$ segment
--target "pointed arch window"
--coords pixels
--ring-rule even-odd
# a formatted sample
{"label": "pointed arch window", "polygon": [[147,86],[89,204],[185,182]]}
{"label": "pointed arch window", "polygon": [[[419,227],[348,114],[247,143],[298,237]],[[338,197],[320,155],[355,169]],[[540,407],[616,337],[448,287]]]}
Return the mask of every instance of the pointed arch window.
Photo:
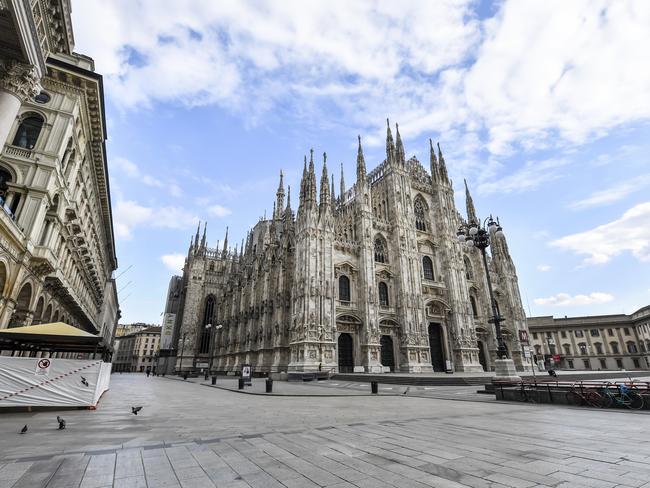
{"label": "pointed arch window", "polygon": [[384,241],[381,237],[376,237],[374,244],[374,257],[376,262],[383,263],[387,263],[387,252],[386,245]]}
{"label": "pointed arch window", "polygon": [[473,280],[473,268],[470,261],[467,256],[464,257],[465,271],[465,275],[467,280]]}
{"label": "pointed arch window", "polygon": [[425,207],[424,203],[421,198],[416,198],[414,205],[415,221],[415,225],[417,230],[423,231],[427,231],[427,223],[426,216]]}
{"label": "pointed arch window", "polygon": [[350,281],[348,277],[342,274],[339,278],[339,300],[343,302],[350,302]]}
{"label": "pointed arch window", "polygon": [[422,259],[423,275],[425,280],[434,280],[434,276],[433,265],[431,258],[428,256],[424,256]]}
{"label": "pointed arch window", "polygon": [[215,301],[213,296],[209,296],[206,300],[203,323],[201,327],[200,335],[199,354],[208,354],[210,345],[210,340],[212,329],[211,327],[207,328],[206,325],[213,323],[214,310],[215,306]]}
{"label": "pointed arch window", "polygon": [[380,306],[388,307],[389,305],[389,300],[388,287],[386,283],[381,281],[378,285],[378,289],[379,301]]}
{"label": "pointed arch window", "polygon": [[475,297],[471,295],[470,296],[470,301],[473,317],[477,318],[478,316],[478,309]]}
{"label": "pointed arch window", "polygon": [[31,150],[36,144],[44,123],[44,119],[38,114],[30,114],[22,120],[17,130],[12,143],[15,146]]}

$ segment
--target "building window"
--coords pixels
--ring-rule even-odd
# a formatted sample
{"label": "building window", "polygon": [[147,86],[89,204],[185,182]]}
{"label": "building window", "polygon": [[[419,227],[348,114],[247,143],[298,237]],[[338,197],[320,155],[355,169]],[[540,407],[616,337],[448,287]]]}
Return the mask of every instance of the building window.
{"label": "building window", "polygon": [[616,359],[616,363],[618,368],[621,369],[623,368],[623,364],[622,359]]}
{"label": "building window", "polygon": [[608,331],[608,336],[612,337],[614,336],[614,332],[613,329],[609,328],[611,329],[606,330]]}
{"label": "building window", "polygon": [[374,244],[374,253],[375,261],[381,263],[387,263],[387,254],[386,247],[385,243],[381,237],[376,237]]}
{"label": "building window", "polygon": [[630,335],[629,328],[626,327],[622,330],[624,331],[624,335]]}
{"label": "building window", "polygon": [[579,343],[578,345],[580,352],[581,355],[587,355],[587,345],[584,343]]}
{"label": "building window", "polygon": [[574,369],[574,364],[573,360],[567,360],[568,365],[570,369]]}
{"label": "building window", "polygon": [[19,126],[12,143],[15,147],[16,146],[31,150],[35,146],[43,125],[44,121],[40,115],[35,114],[31,114],[23,119]]}
{"label": "building window", "polygon": [[425,213],[425,207],[423,202],[421,198],[416,198],[414,206],[415,220],[416,229],[422,231],[426,231],[427,229]]}
{"label": "building window", "polygon": [[595,343],[594,345],[596,349],[596,353],[599,354],[603,354],[603,347],[601,343]]}
{"label": "building window", "polygon": [[629,353],[636,353],[638,352],[636,344],[633,342],[628,342],[627,345],[627,349]]}
{"label": "building window", "polygon": [[431,258],[425,255],[422,259],[422,263],[423,269],[424,279],[430,280],[434,280],[433,264]]}
{"label": "building window", "polygon": [[633,358],[633,363],[635,368],[640,368],[640,366],[639,359],[635,358]]}
{"label": "building window", "polygon": [[538,338],[538,334],[535,332],[533,332],[532,335],[533,339],[537,339]]}
{"label": "building window", "polygon": [[379,302],[380,306],[388,307],[389,305],[388,287],[387,287],[386,283],[382,282],[380,282],[378,286]]}
{"label": "building window", "polygon": [[541,355],[541,346],[539,345],[535,345],[535,351],[537,356]]}
{"label": "building window", "polygon": [[339,300],[341,301],[350,302],[350,281],[348,277],[342,274],[339,278]]}
{"label": "building window", "polygon": [[591,337],[598,337],[599,335],[599,330],[597,329],[591,329],[590,332]]}
{"label": "building window", "polygon": [[613,354],[617,354],[619,353],[619,349],[618,344],[619,343],[613,342],[609,344],[611,345],[610,346]]}
{"label": "building window", "polygon": [[588,359],[583,359],[583,364],[585,369],[590,369],[590,363]]}
{"label": "building window", "polygon": [[565,354],[566,355],[571,355],[571,346],[568,344],[564,344],[563,346]]}
{"label": "building window", "polygon": [[601,359],[599,360],[601,369],[606,369],[606,361],[605,359]]}
{"label": "building window", "polygon": [[214,314],[215,300],[213,296],[209,296],[206,301],[204,312],[204,318],[203,323],[201,327],[200,335],[199,354],[205,354],[209,352],[211,332],[212,332],[211,328],[204,327],[208,324],[212,324]]}
{"label": "building window", "polygon": [[473,280],[473,269],[470,261],[467,256],[464,257],[465,271],[466,279],[469,280]]}
{"label": "building window", "polygon": [[581,330],[576,330],[574,331],[575,337],[580,338],[584,337],[584,332]]}
{"label": "building window", "polygon": [[565,338],[567,337],[566,330],[565,332],[564,330],[560,332],[561,336],[561,338]]}
{"label": "building window", "polygon": [[470,301],[473,317],[477,318],[478,316],[478,310],[475,298],[474,296],[470,295]]}

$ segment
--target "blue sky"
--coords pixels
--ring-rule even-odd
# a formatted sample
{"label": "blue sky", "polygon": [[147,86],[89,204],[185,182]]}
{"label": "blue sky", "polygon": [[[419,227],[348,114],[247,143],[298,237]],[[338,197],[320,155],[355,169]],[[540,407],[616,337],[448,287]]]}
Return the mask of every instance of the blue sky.
{"label": "blue sky", "polygon": [[524,305],[531,314],[575,315],[631,312],[650,303],[650,90],[650,66],[644,46],[650,45],[650,2],[423,1],[300,1],[80,0],[72,3],[76,51],[92,56],[105,79],[109,165],[120,272],[132,265],[118,280],[124,322],[159,322],[169,278],[179,268],[198,221],[208,221],[208,240],[213,247],[230,226],[229,244],[234,245],[266,211],[270,213],[281,168],[293,189],[298,187],[303,155],[313,147],[318,156],[326,151],[338,192],[339,164],[343,163],[347,187],[354,183],[357,133],[362,136],[369,170],[384,160],[385,117],[399,123],[407,154],[428,162],[428,137],[440,142],[456,187],[457,204],[464,212],[463,177],[468,180],[479,215],[500,215],[517,266]]}

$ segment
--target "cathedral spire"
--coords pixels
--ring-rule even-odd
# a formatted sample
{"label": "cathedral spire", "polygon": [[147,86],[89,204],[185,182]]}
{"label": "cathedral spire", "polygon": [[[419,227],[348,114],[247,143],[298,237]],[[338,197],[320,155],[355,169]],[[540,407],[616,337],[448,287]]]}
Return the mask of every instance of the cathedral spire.
{"label": "cathedral spire", "polygon": [[202,238],[201,243],[201,249],[205,249],[206,247],[206,238],[207,224],[207,220],[204,224],[204,229]]}
{"label": "cathedral spire", "polygon": [[[292,187],[288,186],[287,197],[287,203],[286,207],[284,211],[284,215],[285,223],[288,221],[292,221],[292,217],[293,217],[292,213],[291,204],[291,188]],[[286,229],[286,226],[283,228]]]}
{"label": "cathedral spire", "polygon": [[299,208],[302,205],[306,198],[307,173],[307,163],[306,154],[304,157],[304,161],[303,172],[300,184],[299,204]]}
{"label": "cathedral spire", "polygon": [[340,194],[339,196],[341,200],[342,203],[344,196],[346,190],[344,178],[344,174],[343,163],[341,163],[340,168],[341,168],[340,185]]}
{"label": "cathedral spire", "polygon": [[330,194],[332,211],[333,213],[335,209],[335,203],[336,199],[335,194],[335,190],[334,173],[332,173],[331,178],[331,194]]}
{"label": "cathedral spire", "polygon": [[386,161],[389,165],[394,162],[395,154],[395,148],[391,131],[389,119],[387,119],[387,126],[386,149]]}
{"label": "cathedral spire", "polygon": [[438,144],[437,142],[438,152],[438,157],[440,176],[442,180],[448,182],[448,177],[447,170],[444,158],[441,151],[439,142]]}
{"label": "cathedral spire", "polygon": [[396,124],[396,159],[397,163],[404,165],[405,163],[405,153],[404,148],[399,130],[399,126],[400,125]]}
{"label": "cathedral spire", "polygon": [[438,163],[432,141],[431,137],[429,140],[430,146],[430,167],[431,175],[433,182],[437,182],[439,178]]}
{"label": "cathedral spire", "polygon": [[361,138],[359,134],[358,139],[358,144],[357,167],[357,184],[362,184],[365,182],[366,174],[366,169],[364,156],[362,147],[361,142]]}
{"label": "cathedral spire", "polygon": [[228,246],[228,227],[226,227],[226,229],[223,247],[223,254],[225,258],[225,256],[227,252]]}
{"label": "cathedral spire", "polygon": [[197,249],[198,249],[199,244],[200,230],[201,221],[200,220],[197,226],[197,229],[194,242],[194,248]]}
{"label": "cathedral spire", "polygon": [[466,179],[464,179],[466,199],[466,207],[468,223],[479,223],[476,213],[473,201],[467,183]]}
{"label": "cathedral spire", "polygon": [[315,204],[317,200],[316,195],[317,188],[316,187],[316,179],[314,166],[313,155],[313,149],[310,149],[310,157],[308,173],[308,177],[309,185],[307,199],[308,197],[308,201],[312,202]]}
{"label": "cathedral spire", "polygon": [[284,198],[285,196],[283,180],[283,172],[281,169],[280,174],[280,179],[278,189],[276,193],[276,212],[274,212],[273,218],[279,218],[284,207]]}
{"label": "cathedral spire", "polygon": [[326,212],[331,205],[330,197],[331,198],[328,172],[326,162],[327,156],[325,152],[323,154],[323,166],[320,187],[320,209],[321,213]]}

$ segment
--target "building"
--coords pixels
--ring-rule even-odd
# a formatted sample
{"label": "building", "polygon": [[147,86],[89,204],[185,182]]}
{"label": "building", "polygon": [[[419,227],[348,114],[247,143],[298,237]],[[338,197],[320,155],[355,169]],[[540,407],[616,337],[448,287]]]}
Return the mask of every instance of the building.
{"label": "building", "polygon": [[557,318],[551,316],[531,317],[527,319],[530,332],[530,339],[536,361],[543,362],[545,367],[550,368],[585,370],[617,370],[650,369],[650,306],[646,306],[629,315],[624,314]]}
{"label": "building", "polygon": [[[399,129],[394,139],[388,126],[385,161],[368,173],[359,137],[355,184],[348,189],[341,174],[339,196],[335,195],[334,178],[330,178],[324,154],[319,198],[313,156],[305,157],[296,217],[291,206],[289,191],[285,194],[282,172],[271,216],[259,220],[239,247],[229,249],[227,230],[222,249],[207,248],[205,228],[191,240],[182,278],[182,295],[176,322],[176,370],[195,370],[209,362],[214,349],[213,369],[230,372],[250,363],[256,372],[328,370],[378,372],[477,371],[492,370],[497,350],[481,253],[460,244],[455,233],[465,220],[455,208],[454,193],[443,155],[430,146],[430,173],[413,157],[407,160]],[[515,267],[504,236],[494,237],[489,264],[498,308],[505,321],[503,332],[507,346],[519,370],[524,367],[518,333],[527,329]],[[480,222],[466,186],[467,220]]]}
{"label": "building", "polygon": [[74,45],[69,0],[32,1],[2,0],[0,6],[0,170],[0,328],[61,321],[103,336],[110,344],[119,315],[119,305],[112,273],[117,268],[105,147],[106,133],[102,77],[94,71],[93,59],[73,52]]}
{"label": "building", "polygon": [[135,323],[131,324],[119,324],[116,329],[115,334],[115,338],[121,337],[135,332],[138,332],[144,329],[152,326],[152,324],[140,323]]}
{"label": "building", "polygon": [[119,337],[115,337],[115,351],[113,361],[113,372],[144,372],[148,369],[155,373],[156,369],[156,362],[160,343],[161,327],[154,326],[150,326]]}
{"label": "building", "polygon": [[179,331],[175,326],[177,316],[181,308],[182,284],[182,278],[179,276],[173,276],[170,280],[163,317],[160,350],[157,367],[157,371],[162,374],[170,374],[174,372],[176,365],[175,363],[176,357],[174,345],[178,343],[178,337],[175,337]]}

